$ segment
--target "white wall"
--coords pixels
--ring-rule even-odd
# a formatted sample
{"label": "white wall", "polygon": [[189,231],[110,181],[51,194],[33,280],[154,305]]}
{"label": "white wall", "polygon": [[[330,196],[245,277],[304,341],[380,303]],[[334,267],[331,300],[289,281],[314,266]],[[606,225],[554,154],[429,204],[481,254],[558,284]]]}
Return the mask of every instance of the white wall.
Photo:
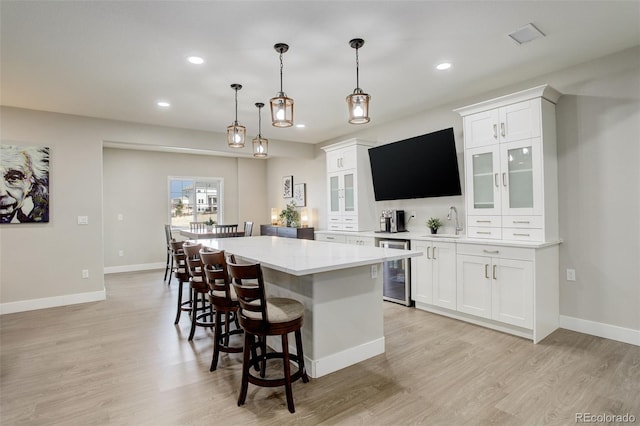
{"label": "white wall", "polygon": [[[165,250],[164,224],[168,223],[168,176],[212,177],[223,179],[224,208],[223,213],[224,223],[237,223],[241,225],[246,220],[261,222],[267,221],[265,188],[266,162],[262,160],[246,159],[205,155],[197,155],[104,148],[104,234],[105,267],[109,271],[116,271],[157,267],[158,262],[164,262]],[[124,220],[118,221],[118,214],[123,214]],[[124,251],[124,256],[117,255],[120,250]]]}

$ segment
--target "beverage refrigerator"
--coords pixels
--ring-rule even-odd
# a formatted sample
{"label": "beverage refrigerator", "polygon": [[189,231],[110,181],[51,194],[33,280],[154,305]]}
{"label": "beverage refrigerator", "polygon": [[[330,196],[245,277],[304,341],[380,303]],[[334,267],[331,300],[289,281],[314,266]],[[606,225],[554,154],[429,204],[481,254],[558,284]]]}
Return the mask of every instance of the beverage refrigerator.
{"label": "beverage refrigerator", "polygon": [[[411,306],[410,287],[410,262],[408,258],[383,262],[383,300],[398,303],[407,306]],[[410,250],[409,240],[382,240],[378,243],[380,247]]]}

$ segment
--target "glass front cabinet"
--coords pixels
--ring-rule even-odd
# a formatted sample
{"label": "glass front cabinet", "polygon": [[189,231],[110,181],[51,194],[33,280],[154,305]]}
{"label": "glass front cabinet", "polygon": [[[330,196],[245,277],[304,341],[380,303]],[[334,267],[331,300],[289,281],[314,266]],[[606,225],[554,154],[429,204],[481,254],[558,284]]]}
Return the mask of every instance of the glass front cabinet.
{"label": "glass front cabinet", "polygon": [[328,208],[327,221],[327,229],[332,230],[357,231],[373,230],[375,223],[375,214],[371,207],[374,202],[368,150],[374,144],[354,139],[322,148],[326,151]]}
{"label": "glass front cabinet", "polygon": [[558,238],[557,200],[557,170],[555,124],[555,104],[560,94],[547,85],[455,110],[463,116],[465,148],[466,209],[468,236],[478,238],[535,241],[553,240]]}

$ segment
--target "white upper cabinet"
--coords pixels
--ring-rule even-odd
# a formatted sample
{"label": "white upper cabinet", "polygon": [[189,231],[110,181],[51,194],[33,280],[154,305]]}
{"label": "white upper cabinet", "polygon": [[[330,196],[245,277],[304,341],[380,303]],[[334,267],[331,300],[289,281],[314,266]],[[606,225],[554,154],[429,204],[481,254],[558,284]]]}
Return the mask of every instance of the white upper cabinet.
{"label": "white upper cabinet", "polygon": [[465,154],[466,204],[468,236],[478,238],[532,241],[558,240],[556,132],[555,127],[555,103],[561,94],[545,85],[455,110],[463,116]]}
{"label": "white upper cabinet", "polygon": [[372,208],[374,204],[373,190],[368,151],[374,144],[353,139],[322,148],[326,151],[328,209],[327,216],[328,230],[360,231],[373,230],[375,222],[375,214]]}

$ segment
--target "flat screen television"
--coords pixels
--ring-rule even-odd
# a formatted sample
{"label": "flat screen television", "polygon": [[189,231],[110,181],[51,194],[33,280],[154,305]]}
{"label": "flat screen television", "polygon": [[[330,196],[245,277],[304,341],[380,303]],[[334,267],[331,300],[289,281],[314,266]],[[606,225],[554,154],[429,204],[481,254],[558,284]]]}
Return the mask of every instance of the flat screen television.
{"label": "flat screen television", "polygon": [[450,196],[461,195],[461,189],[453,128],[446,129],[369,149],[369,154],[375,199],[376,201]]}

